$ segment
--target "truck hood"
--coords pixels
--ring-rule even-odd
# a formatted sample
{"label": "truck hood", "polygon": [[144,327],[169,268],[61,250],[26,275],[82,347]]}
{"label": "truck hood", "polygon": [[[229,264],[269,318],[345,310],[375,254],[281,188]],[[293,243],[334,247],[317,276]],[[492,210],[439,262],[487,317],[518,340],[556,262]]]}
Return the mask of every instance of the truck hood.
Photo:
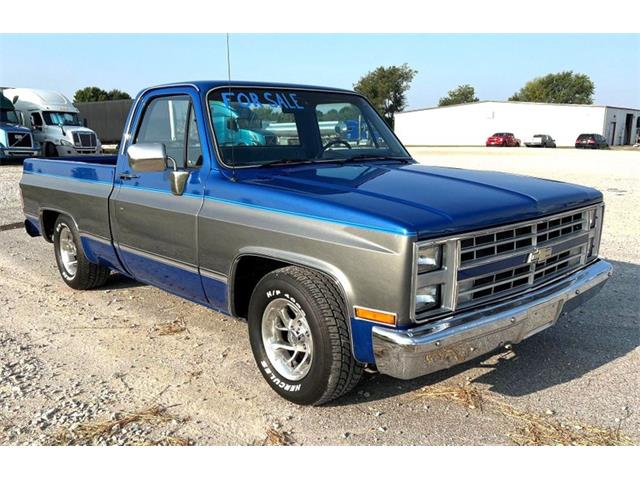
{"label": "truck hood", "polygon": [[602,193],[592,188],[556,181],[490,171],[479,171],[412,164],[384,165],[369,162],[360,164],[337,165],[333,164],[300,166],[275,170],[270,168],[250,169],[246,182],[268,188],[278,197],[292,195],[288,202],[286,198],[278,198],[279,210],[285,201],[289,213],[318,217],[340,223],[353,224],[408,234],[416,234],[420,239],[474,230],[526,220],[595,203],[602,200]]}
{"label": "truck hood", "polygon": [[29,129],[18,124],[11,123],[5,122],[0,122],[0,130],[7,132],[9,132],[30,133]]}

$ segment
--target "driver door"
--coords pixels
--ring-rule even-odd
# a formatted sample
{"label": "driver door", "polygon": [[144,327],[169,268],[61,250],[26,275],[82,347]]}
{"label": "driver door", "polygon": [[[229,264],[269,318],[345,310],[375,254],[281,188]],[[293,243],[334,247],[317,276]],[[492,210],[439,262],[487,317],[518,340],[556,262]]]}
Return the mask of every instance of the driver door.
{"label": "driver door", "polygon": [[[197,215],[203,203],[204,185],[208,162],[204,162],[200,141],[204,122],[196,115],[200,108],[193,108],[197,98],[187,89],[173,89],[171,94],[149,95],[141,101],[133,124],[138,126],[137,130],[130,133],[131,140],[121,151],[116,172],[115,191],[110,201],[114,239],[120,257],[129,273],[142,282],[151,284],[198,302],[205,303],[206,299],[199,274],[196,235]],[[163,143],[168,156],[174,159],[178,168],[188,170],[189,176],[184,193],[180,196],[172,194],[169,179],[170,167],[161,172],[135,172],[130,169],[126,152],[129,145],[138,143]]]}

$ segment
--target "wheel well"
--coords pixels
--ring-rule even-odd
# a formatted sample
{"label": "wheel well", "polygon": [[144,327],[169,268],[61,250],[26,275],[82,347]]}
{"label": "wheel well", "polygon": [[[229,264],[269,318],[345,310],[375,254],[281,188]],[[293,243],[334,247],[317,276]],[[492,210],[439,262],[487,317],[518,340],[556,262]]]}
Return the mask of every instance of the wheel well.
{"label": "wheel well", "polygon": [[61,213],[56,211],[50,210],[43,210],[42,213],[42,232],[43,236],[48,242],[52,242],[55,224],[57,218]]}
{"label": "wheel well", "polygon": [[254,289],[260,279],[270,272],[290,265],[289,263],[265,257],[247,255],[240,258],[236,266],[233,278],[233,302],[232,306],[234,315],[238,317],[246,318],[248,312],[249,302]]}

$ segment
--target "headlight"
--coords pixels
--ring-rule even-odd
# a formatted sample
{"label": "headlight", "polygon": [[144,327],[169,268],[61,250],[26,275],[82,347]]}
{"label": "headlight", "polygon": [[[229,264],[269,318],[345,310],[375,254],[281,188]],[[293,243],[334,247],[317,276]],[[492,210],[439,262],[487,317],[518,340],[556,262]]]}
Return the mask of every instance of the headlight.
{"label": "headlight", "polygon": [[602,223],[604,211],[604,206],[600,206],[596,208],[588,211],[588,226],[589,230],[594,230],[593,235],[591,238],[587,257],[591,259],[598,256],[602,232]]}
{"label": "headlight", "polygon": [[423,247],[418,250],[417,260],[418,274],[425,273],[440,269],[442,265],[442,245],[436,245],[434,246]]}
{"label": "headlight", "polygon": [[455,310],[456,294],[455,290],[457,270],[457,263],[460,256],[459,249],[459,241],[454,238],[445,240],[427,241],[421,244],[419,242],[413,252],[414,265],[413,270],[414,276],[411,302],[412,308],[411,319],[417,322],[426,321],[427,317]]}
{"label": "headlight", "polygon": [[597,212],[597,208],[596,210],[595,208],[588,211],[588,228],[591,229],[595,228],[596,224]]}
{"label": "headlight", "polygon": [[415,307],[416,313],[418,313],[440,306],[440,285],[431,285],[418,288],[416,292]]}
{"label": "headlight", "polygon": [[73,147],[74,145],[74,144],[64,139],[61,139],[60,144],[64,146],[68,146]]}

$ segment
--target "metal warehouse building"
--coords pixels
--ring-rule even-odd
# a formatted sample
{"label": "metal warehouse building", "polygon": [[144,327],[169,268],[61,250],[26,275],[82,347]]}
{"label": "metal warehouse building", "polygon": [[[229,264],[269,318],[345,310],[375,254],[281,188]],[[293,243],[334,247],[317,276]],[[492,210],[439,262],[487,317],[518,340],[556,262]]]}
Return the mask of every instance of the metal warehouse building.
{"label": "metal warehouse building", "polygon": [[577,136],[582,133],[595,133],[603,135],[610,145],[634,145],[640,135],[640,109],[607,106],[494,101],[481,101],[467,104],[411,110],[395,114],[395,131],[404,144],[412,146],[434,145],[441,146],[471,146],[484,145],[487,137],[497,132],[510,132],[523,141],[535,134],[549,134],[555,139],[558,146],[574,146]]}

